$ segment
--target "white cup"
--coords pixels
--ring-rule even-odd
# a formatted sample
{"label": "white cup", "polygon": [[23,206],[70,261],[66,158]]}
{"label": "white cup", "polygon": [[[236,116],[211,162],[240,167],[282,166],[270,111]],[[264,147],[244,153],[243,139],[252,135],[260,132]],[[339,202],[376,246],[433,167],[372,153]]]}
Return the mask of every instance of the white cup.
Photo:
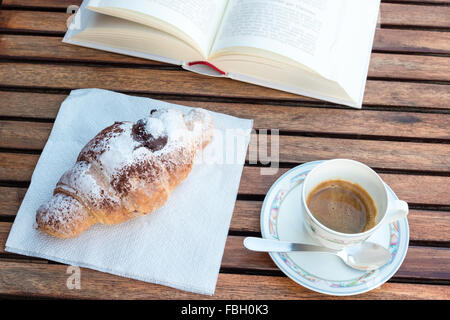
{"label": "white cup", "polygon": [[[302,196],[302,202],[305,226],[312,237],[320,242],[323,246],[334,249],[340,249],[347,246],[355,245],[364,241],[379,229],[382,225],[394,222],[407,216],[408,212],[408,205],[405,201],[389,199],[385,184],[376,172],[369,167],[357,161],[344,159],[335,159],[326,161],[318,165],[311,170],[306,177],[301,188]],[[343,180],[358,184],[367,191],[374,201],[377,209],[376,222],[375,226],[365,232],[349,234],[336,231],[329,228],[319,222],[312,214],[308,208],[306,201],[307,197],[312,190],[321,183],[327,181],[336,179]]]}

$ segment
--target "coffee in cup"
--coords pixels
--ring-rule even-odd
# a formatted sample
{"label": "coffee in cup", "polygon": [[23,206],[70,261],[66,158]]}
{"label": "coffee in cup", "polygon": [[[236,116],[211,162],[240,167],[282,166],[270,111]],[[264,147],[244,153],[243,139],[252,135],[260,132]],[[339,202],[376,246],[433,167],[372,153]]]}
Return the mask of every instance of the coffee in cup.
{"label": "coffee in cup", "polygon": [[[408,204],[389,195],[386,185],[376,172],[366,165],[356,161],[347,159],[332,159],[318,164],[306,175],[300,189],[301,195],[301,204],[304,224],[311,237],[319,242],[324,246],[338,251],[344,247],[358,244],[366,240],[382,226],[406,217],[408,213]],[[331,216],[330,212],[336,214]]]}
{"label": "coffee in cup", "polygon": [[368,230],[375,226],[376,220],[377,209],[374,201],[367,191],[362,188],[359,184],[348,181],[337,179],[331,179],[323,182],[316,186],[307,196],[307,205],[312,214],[320,223],[333,230],[344,233],[360,233]]}

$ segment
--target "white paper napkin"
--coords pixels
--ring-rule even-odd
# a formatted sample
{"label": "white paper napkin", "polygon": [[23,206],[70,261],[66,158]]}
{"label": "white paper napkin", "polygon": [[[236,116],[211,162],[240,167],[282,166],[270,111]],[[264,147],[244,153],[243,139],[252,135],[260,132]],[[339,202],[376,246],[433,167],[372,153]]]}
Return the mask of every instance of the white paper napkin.
{"label": "white paper napkin", "polygon": [[146,116],[153,107],[171,107],[186,110],[190,108],[147,98],[135,97],[99,89],[74,90],[62,104],[50,136],[33,174],[30,185],[16,217],[6,244],[6,251],[48,259],[72,265],[85,267],[122,276],[203,294],[213,295],[216,284],[229,226],[233,211],[253,121],[211,112],[216,130],[212,141],[196,159],[196,163],[187,179],[175,189],[163,207],[147,216],[136,218],[115,226],[94,225],[78,237],[71,239],[60,239],[49,236],[36,229],[35,218],[36,209],[51,196],[54,188],[61,175],[72,166],[83,146],[102,129],[117,121],[129,120],[134,121]]}

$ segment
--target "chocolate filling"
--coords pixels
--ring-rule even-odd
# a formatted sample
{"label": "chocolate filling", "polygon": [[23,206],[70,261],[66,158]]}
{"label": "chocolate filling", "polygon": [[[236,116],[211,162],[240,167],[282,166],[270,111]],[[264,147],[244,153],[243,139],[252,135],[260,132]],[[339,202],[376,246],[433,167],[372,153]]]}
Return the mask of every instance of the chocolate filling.
{"label": "chocolate filling", "polygon": [[154,152],[154,151],[158,151],[164,148],[167,143],[168,139],[167,135],[156,138],[150,133],[145,129],[146,125],[146,119],[140,119],[137,123],[133,125],[132,132],[133,139],[138,142],[143,146],[149,149]]}

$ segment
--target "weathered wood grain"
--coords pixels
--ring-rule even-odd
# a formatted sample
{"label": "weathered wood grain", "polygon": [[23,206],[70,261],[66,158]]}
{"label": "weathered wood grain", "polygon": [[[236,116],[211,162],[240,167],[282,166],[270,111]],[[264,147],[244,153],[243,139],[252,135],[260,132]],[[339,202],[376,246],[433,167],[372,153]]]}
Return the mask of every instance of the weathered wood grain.
{"label": "weathered wood grain", "polygon": [[395,79],[406,79],[444,81],[448,81],[450,72],[450,59],[446,57],[411,55],[400,54],[372,53],[368,76],[371,77],[390,78]]}
{"label": "weathered wood grain", "polygon": [[[9,295],[23,295],[39,297],[77,298],[94,299],[263,299],[337,299],[337,297],[319,294],[306,289],[285,277],[272,277],[248,275],[220,274],[214,296],[206,296],[189,293],[161,286],[124,278],[88,269],[81,268],[81,290],[69,290],[66,285],[68,275],[66,266],[60,265],[46,265],[5,261],[0,261],[0,294]],[[386,283],[379,288],[358,296],[346,297],[351,299],[450,299],[450,286],[394,283]]]}
{"label": "weathered wood grain", "polygon": [[394,29],[377,29],[375,36],[373,47],[374,50],[391,52],[414,53],[424,53],[447,54],[450,52],[450,32],[430,31]]}
{"label": "weathered wood grain", "polygon": [[[395,0],[395,2],[402,3],[412,3],[414,2],[422,4],[450,4],[450,0]],[[386,0],[381,0],[384,1]]]}
{"label": "weathered wood grain", "polygon": [[[66,8],[70,5],[73,4],[77,5],[81,4],[81,0],[56,0],[58,1],[50,0],[3,0],[3,5],[8,6],[38,7],[51,8],[62,8],[62,9]],[[395,2],[402,3],[408,3],[406,4],[417,2],[415,3],[428,4],[450,4],[450,0],[395,0]],[[382,3],[386,1],[382,0]]]}
{"label": "weathered wood grain", "polygon": [[[258,101],[271,100],[296,101],[312,101],[322,104],[326,104],[317,100],[224,78],[212,79],[205,76],[190,72],[174,70],[160,70],[137,68],[124,68],[103,66],[99,67],[89,66],[74,66],[47,64],[9,63],[0,63],[0,86],[70,89],[93,87],[128,92],[135,92],[156,94],[191,95],[219,98],[246,98]],[[373,80],[367,82],[364,104],[369,105],[423,107],[449,109],[450,105],[450,92],[448,85],[440,84]]]}
{"label": "weathered wood grain", "polygon": [[[431,242],[443,242],[448,243],[450,240],[450,212],[442,211],[435,211],[410,209],[408,216],[408,220],[410,229],[410,239],[414,241]],[[255,201],[237,200],[230,229],[234,231],[256,232],[260,233],[260,213],[262,205],[262,201]],[[9,207],[13,208],[19,205],[15,203],[11,203]],[[9,214],[15,214],[16,211],[10,209]]]}
{"label": "weathered wood grain", "polygon": [[[420,143],[412,142],[376,141],[369,140],[324,138],[280,135],[279,140],[279,159],[274,158],[273,162],[292,163],[306,162],[319,159],[348,158],[363,162],[376,168],[397,169],[407,168],[411,170],[422,170],[450,172],[450,144]],[[39,150],[43,149],[52,128],[52,124],[35,122],[5,121],[0,121],[0,136],[5,137],[0,142],[0,148],[6,148]],[[261,137],[252,134],[252,142],[261,141]],[[255,158],[249,153],[248,160]]]}
{"label": "weathered wood grain", "polygon": [[446,6],[429,6],[405,4],[385,3],[381,4],[380,19],[381,24],[395,26],[420,26],[429,27],[450,28],[450,7]]}
{"label": "weathered wood grain", "polygon": [[[446,267],[450,262],[450,249],[443,248],[421,247],[417,247],[411,246],[408,250],[405,260],[399,270],[394,277],[397,278],[416,278],[432,280],[450,280],[450,274]],[[247,250],[243,245],[243,241],[244,237],[238,236],[228,236],[221,265],[222,268],[241,269],[249,269],[261,271],[277,271],[278,269],[267,253],[255,252]],[[8,235],[12,225],[11,223],[0,222],[0,254],[8,254],[4,249]]]}
{"label": "weathered wood grain", "polygon": [[[450,32],[394,29],[377,29],[374,42],[374,49],[379,50],[399,52],[443,53],[450,53]],[[0,14],[0,30],[42,33],[61,34],[66,31],[66,22],[68,15],[64,13],[52,12],[46,12],[3,10]],[[409,21],[410,25],[415,23],[413,21]],[[424,6],[419,6],[422,8],[431,8]],[[400,16],[393,14],[393,18]],[[401,20],[409,19],[407,16]],[[444,11],[449,9],[444,8]],[[436,9],[431,7],[434,11]],[[422,14],[419,16],[426,16]]]}
{"label": "weathered wood grain", "polygon": [[31,11],[1,10],[0,13],[0,30],[13,30],[23,32],[23,31],[34,32],[41,32],[46,33],[59,34],[67,30],[67,22],[69,15],[65,13],[59,12]]}
{"label": "weathered wood grain", "polygon": [[[278,129],[285,132],[331,133],[354,135],[372,135],[386,137],[449,139],[450,133],[448,126],[450,115],[446,114],[432,114],[413,112],[373,111],[365,110],[357,111],[350,109],[313,108],[304,106],[300,103],[294,106],[277,106],[261,104],[231,103],[226,103],[203,101],[177,100],[168,100],[164,101],[195,107],[201,107],[212,111],[224,113],[243,118],[250,118],[254,120],[254,129]],[[16,92],[0,91],[0,116],[26,118],[51,119],[55,118],[61,104],[68,95],[24,92]],[[19,128],[24,125],[17,124]]]}
{"label": "weathered wood grain", "polygon": [[[434,279],[448,280],[450,276],[447,266],[450,262],[450,250],[446,248],[416,247],[410,245],[405,259],[397,273],[393,276],[396,278],[409,278]],[[229,236],[226,245],[222,263],[222,268],[236,268],[243,267],[254,270],[267,271],[277,271],[278,268],[267,253],[249,251],[243,247],[243,237]]]}
{"label": "weathered wood grain", "polygon": [[[178,67],[151,60],[147,60],[124,55],[115,54],[104,51],[96,50],[67,44],[63,43],[59,37],[14,35],[6,34],[0,37],[0,57],[19,59],[50,60],[72,62],[107,63],[121,63],[160,67]],[[371,63],[369,69],[369,77],[375,77],[401,79],[418,79],[440,81],[450,81],[450,65],[449,61],[446,57],[422,56],[395,54],[373,53],[371,59]],[[45,42],[45,46],[40,45]]]}
{"label": "weathered wood grain", "polygon": [[[443,53],[450,53],[450,32],[445,32],[433,31],[393,29],[377,29],[374,41],[374,49],[379,50],[399,52]],[[62,35],[66,30],[66,22],[68,15],[64,13],[52,12],[3,10],[0,14],[0,30],[6,30],[10,32],[27,32],[57,34]]]}
{"label": "weathered wood grain", "polygon": [[[29,36],[8,34],[0,35],[0,57],[20,59],[38,59],[36,60],[48,59],[60,61],[77,61],[94,63],[98,62],[105,63],[118,63],[135,64],[151,66],[170,66],[170,65],[160,62],[111,53],[104,51],[87,48],[63,43],[61,37],[45,36]],[[46,46],[41,46],[43,42]]]}
{"label": "weathered wood grain", "polygon": [[450,160],[448,156],[450,153],[450,145],[444,144],[427,144],[407,142],[379,141],[374,141],[346,139],[318,138],[286,136],[279,136],[279,158],[281,162],[295,163],[313,161],[319,159],[348,158],[363,162],[372,167],[399,169],[408,168],[412,170],[424,170],[450,172]]}
{"label": "weathered wood grain", "polygon": [[[410,228],[410,239],[415,241],[430,242],[450,242],[450,213],[441,211],[415,210],[410,210],[408,217]],[[260,201],[237,200],[235,206],[233,216],[231,223],[230,230],[242,232],[260,232],[260,213],[262,202]],[[0,187],[0,217],[13,217],[16,215],[27,189],[15,187]]]}
{"label": "weathered wood grain", "polygon": [[[444,205],[446,206],[450,205],[450,195],[446,187],[450,182],[450,177],[406,174],[381,174],[381,176],[392,188],[399,198],[414,204]],[[4,153],[0,152],[0,181],[16,181],[25,182],[29,181],[39,156],[31,154],[26,154]],[[275,175],[261,175],[261,168],[244,166],[239,193],[246,195],[265,195],[275,180],[289,169],[280,168]]]}
{"label": "weathered wood grain", "polygon": [[2,4],[5,6],[24,7],[34,7],[55,8],[59,8],[64,9],[73,4],[77,5],[81,5],[81,1],[77,0],[56,0],[58,1],[50,0],[3,0]]}
{"label": "weathered wood grain", "polygon": [[0,180],[9,181],[29,181],[31,177],[33,171],[39,158],[39,155],[28,154],[6,153],[0,153]]}
{"label": "weathered wood grain", "polygon": [[[401,52],[443,53],[450,53],[450,32],[445,32],[416,30],[382,29],[377,29],[375,36],[374,49],[379,50]],[[26,11],[4,10],[0,14],[0,30],[42,33],[57,34],[61,34],[65,32],[67,28],[66,26],[67,14],[60,12]],[[427,22],[410,20],[408,16],[404,16],[401,14],[389,13],[390,22],[396,24],[391,19],[400,19],[412,25],[420,25]],[[419,6],[421,10],[431,10],[435,11],[437,7],[427,6]],[[416,18],[429,20],[430,18],[423,14],[416,14]],[[445,13],[449,9],[444,7],[441,13]],[[401,10],[410,6],[401,6]],[[448,25],[448,20],[443,25]],[[386,6],[391,4],[383,4]],[[442,10],[442,7],[437,8]]]}
{"label": "weathered wood grain", "polygon": [[18,210],[28,188],[12,187],[0,187],[0,216],[6,217],[16,215]]}
{"label": "weathered wood grain", "polygon": [[0,148],[12,148],[35,149],[41,149],[43,148],[52,128],[52,124],[36,122],[23,122],[21,127],[17,126],[17,121],[0,121],[0,135],[2,139],[0,143]]}
{"label": "weathered wood grain", "polygon": [[[426,6],[422,6],[407,4],[382,3],[380,9],[380,21],[381,25],[403,26],[428,27],[439,27],[443,28],[450,27],[448,16],[450,15],[450,9],[447,7]],[[71,5],[81,5],[81,0],[69,1],[65,0],[61,1],[53,1],[45,0],[31,1],[5,0],[4,5],[8,6],[41,7],[67,9]],[[62,18],[67,16],[62,12],[56,12]]]}
{"label": "weathered wood grain", "polygon": [[[450,195],[447,188],[450,182],[450,177],[403,174],[380,174],[383,180],[387,183],[400,199],[415,204],[433,204],[448,205],[450,202]],[[277,174],[273,175],[261,175],[261,170],[257,167],[244,167],[243,175],[238,193],[252,195],[256,194],[265,195],[268,191],[270,187],[276,180],[280,176],[288,170],[283,168],[278,170]]]}

